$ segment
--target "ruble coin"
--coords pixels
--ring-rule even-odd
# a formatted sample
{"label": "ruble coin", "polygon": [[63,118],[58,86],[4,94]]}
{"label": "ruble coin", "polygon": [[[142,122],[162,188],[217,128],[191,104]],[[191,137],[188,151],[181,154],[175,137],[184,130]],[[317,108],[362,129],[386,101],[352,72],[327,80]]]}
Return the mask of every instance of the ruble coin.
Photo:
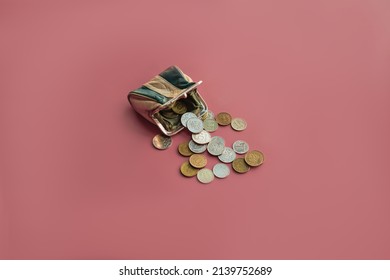
{"label": "ruble coin", "polygon": [[255,150],[246,153],[244,160],[245,158],[245,161],[249,166],[256,167],[260,165],[264,162],[264,156],[262,152]]}
{"label": "ruble coin", "polygon": [[232,119],[231,115],[230,114],[225,112],[223,112],[219,113],[216,117],[216,120],[219,125],[225,126],[230,124]]}
{"label": "ruble coin", "polygon": [[196,118],[189,118],[186,124],[189,131],[193,133],[200,133],[203,129],[203,123],[200,119]]}
{"label": "ruble coin", "polygon": [[241,118],[233,118],[231,122],[231,126],[234,130],[239,131],[245,130],[247,126],[247,124],[245,120]]}
{"label": "ruble coin", "polygon": [[202,168],[206,166],[207,164],[207,159],[204,155],[198,154],[192,154],[189,159],[189,163],[195,168]]}
{"label": "ruble coin", "polygon": [[238,140],[233,143],[233,149],[236,153],[240,154],[244,154],[248,152],[249,148],[249,147],[248,143],[242,140]]}
{"label": "ruble coin", "polygon": [[184,143],[179,144],[178,148],[178,152],[182,155],[187,157],[192,155],[193,153],[189,148],[188,144],[189,144],[188,140],[187,142],[182,142]]}
{"label": "ruble coin", "polygon": [[214,180],[214,176],[213,172],[210,169],[204,168],[200,170],[199,170],[197,174],[197,178],[201,183],[206,184],[211,182]]}
{"label": "ruble coin", "polygon": [[178,100],[173,104],[172,109],[176,114],[180,114],[181,115],[185,113],[186,111],[187,113],[187,107],[184,101],[180,100]]}
{"label": "ruble coin", "polygon": [[187,177],[192,177],[196,175],[197,175],[198,169],[192,167],[188,161],[187,161],[183,163],[180,168],[180,172],[183,173],[181,174]]}
{"label": "ruble coin", "polygon": [[161,150],[164,150],[170,147],[172,143],[172,141],[171,137],[159,134],[153,137],[152,142],[154,147]]}
{"label": "ruble coin", "polygon": [[230,174],[230,170],[228,166],[226,164],[222,163],[218,163],[214,165],[213,170],[213,174],[218,178],[225,178]]}
{"label": "ruble coin", "polygon": [[237,158],[233,161],[232,165],[233,169],[238,173],[245,173],[249,171],[250,170],[250,166],[245,162],[244,158]]}

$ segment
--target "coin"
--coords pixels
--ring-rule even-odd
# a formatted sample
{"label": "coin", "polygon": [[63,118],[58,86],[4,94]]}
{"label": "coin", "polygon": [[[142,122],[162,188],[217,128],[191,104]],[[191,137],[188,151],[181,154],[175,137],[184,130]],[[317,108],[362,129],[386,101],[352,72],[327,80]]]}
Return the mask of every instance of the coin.
{"label": "coin", "polygon": [[194,153],[189,149],[188,143],[189,144],[188,140],[187,142],[182,142],[184,143],[179,144],[178,149],[179,153],[184,156],[190,156]]}
{"label": "coin", "polygon": [[230,170],[228,166],[226,164],[222,163],[218,163],[214,165],[213,169],[213,173],[216,177],[221,178],[225,178],[230,174]]}
{"label": "coin", "polygon": [[230,114],[225,112],[223,112],[219,113],[216,117],[216,120],[218,124],[225,126],[230,124],[232,118]]}
{"label": "coin", "polygon": [[195,143],[193,140],[190,140],[188,145],[191,152],[192,151],[194,153],[202,153],[207,149],[207,145],[203,145]]}
{"label": "coin", "polygon": [[198,144],[206,144],[211,141],[211,136],[208,131],[202,130],[201,132],[196,134],[192,134],[192,140]]}
{"label": "coin", "polygon": [[208,118],[203,121],[203,123],[204,129],[209,132],[213,132],[217,130],[218,128],[218,124],[214,119],[210,119]]}
{"label": "coin", "polygon": [[189,120],[188,118],[187,124],[186,122],[188,130],[193,133],[200,133],[203,129],[203,123],[200,119],[196,118],[190,118]]}
{"label": "coin", "polygon": [[248,152],[245,156],[245,162],[250,166],[255,167],[261,165],[264,161],[264,156],[262,152],[255,150]]}
{"label": "coin", "polygon": [[189,163],[195,168],[202,168],[206,166],[207,164],[207,159],[204,155],[198,154],[192,154],[189,159]]}
{"label": "coin", "polygon": [[233,143],[233,149],[236,153],[240,154],[244,154],[249,151],[249,146],[246,141],[240,140],[238,140]]}
{"label": "coin", "polygon": [[245,130],[247,126],[247,124],[245,120],[241,118],[233,118],[231,122],[231,126],[234,130],[239,131]]}
{"label": "coin", "polygon": [[208,113],[206,118],[209,119],[215,119],[215,116],[213,112],[209,110],[207,111]]}
{"label": "coin", "polygon": [[186,111],[187,113],[187,107],[184,101],[180,100],[178,100],[173,104],[172,109],[175,113],[180,114],[180,115],[185,113]]}
{"label": "coin", "polygon": [[237,158],[233,161],[232,165],[233,169],[238,173],[245,173],[249,171],[250,170],[250,166],[245,162],[244,158]]}
{"label": "coin", "polygon": [[225,163],[229,163],[233,161],[236,157],[236,154],[233,149],[229,147],[225,147],[221,154],[218,156],[219,160]]}
{"label": "coin", "polygon": [[172,143],[172,141],[171,137],[159,134],[157,135],[155,135],[152,140],[153,146],[158,149],[162,150],[166,149],[170,147]]}
{"label": "coin", "polygon": [[184,113],[181,117],[181,123],[185,128],[187,125],[187,121],[191,118],[197,118],[197,117],[194,113],[190,112],[188,112]]}
{"label": "coin", "polygon": [[196,175],[197,175],[198,171],[199,170],[193,167],[192,167],[188,161],[186,161],[181,165],[180,170],[183,175],[187,177],[192,177]]}
{"label": "coin", "polygon": [[205,184],[209,183],[214,180],[214,176],[213,172],[210,169],[204,168],[200,170],[199,170],[197,174],[197,178],[200,182]]}
{"label": "coin", "polygon": [[207,146],[207,149],[210,154],[216,156],[220,155],[223,151],[225,146],[225,142],[224,139],[218,136],[213,136]]}

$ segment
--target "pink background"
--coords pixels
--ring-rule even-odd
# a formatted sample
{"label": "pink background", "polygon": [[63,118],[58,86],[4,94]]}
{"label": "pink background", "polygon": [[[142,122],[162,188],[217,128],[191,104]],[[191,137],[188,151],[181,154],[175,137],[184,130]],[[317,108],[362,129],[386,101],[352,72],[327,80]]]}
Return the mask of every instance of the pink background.
{"label": "pink background", "polygon": [[[390,259],[390,253],[390,2],[367,0],[268,0],[264,1],[127,1],[0,1],[0,258],[11,259],[318,259]],[[266,156],[266,164],[244,175],[235,174],[207,185],[182,177],[177,170],[185,159],[176,153],[177,145],[190,137],[186,132],[173,138],[172,149],[157,152],[151,145],[151,139],[158,131],[135,114],[126,99],[127,93],[174,63],[196,80],[204,80],[200,91],[213,112],[226,111],[246,119],[249,127],[243,132],[234,132],[228,127],[219,129],[214,135],[224,136],[228,145],[237,139],[246,140],[252,148],[262,150]],[[209,168],[217,161],[209,156]]]}

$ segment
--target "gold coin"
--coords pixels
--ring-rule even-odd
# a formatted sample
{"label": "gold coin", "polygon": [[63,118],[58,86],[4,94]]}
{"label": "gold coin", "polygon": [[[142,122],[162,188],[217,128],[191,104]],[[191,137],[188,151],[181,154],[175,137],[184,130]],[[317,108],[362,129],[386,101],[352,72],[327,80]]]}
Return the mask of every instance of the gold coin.
{"label": "gold coin", "polygon": [[216,117],[216,119],[217,123],[223,126],[229,125],[231,122],[232,118],[230,114],[225,112],[223,112],[219,113]]}
{"label": "gold coin", "polygon": [[264,156],[262,152],[255,150],[248,152],[245,156],[245,162],[250,166],[255,167],[261,165],[264,161]]}
{"label": "gold coin", "polygon": [[186,111],[187,113],[187,107],[185,103],[186,102],[180,101],[182,100],[177,100],[173,105],[172,109],[176,114],[180,114],[180,115],[185,113]]}
{"label": "gold coin", "polygon": [[202,168],[206,166],[207,164],[207,159],[204,155],[198,154],[193,154],[189,159],[189,163],[195,168]]}
{"label": "gold coin", "polygon": [[250,170],[250,166],[245,162],[244,158],[237,158],[232,162],[232,166],[234,170],[238,173],[245,173],[249,171]]}
{"label": "gold coin", "polygon": [[199,170],[193,167],[192,167],[188,161],[185,161],[181,166],[180,170],[182,174],[183,175],[187,177],[192,177],[196,175],[197,175],[198,171]]}
{"label": "gold coin", "polygon": [[155,148],[162,150],[164,150],[170,147],[172,143],[172,141],[171,137],[159,134],[155,136],[154,136],[152,140],[152,143]]}
{"label": "gold coin", "polygon": [[178,152],[182,155],[187,157],[192,155],[193,153],[189,148],[188,143],[190,142],[188,141],[186,142],[182,142],[184,143],[179,144],[178,148]]}

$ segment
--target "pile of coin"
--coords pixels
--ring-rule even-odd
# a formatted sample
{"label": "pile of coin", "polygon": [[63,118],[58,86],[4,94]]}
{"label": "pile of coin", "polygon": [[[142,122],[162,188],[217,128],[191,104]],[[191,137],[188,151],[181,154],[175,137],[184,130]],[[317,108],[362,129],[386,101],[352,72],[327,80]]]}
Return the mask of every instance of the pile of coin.
{"label": "pile of coin", "polygon": [[[260,166],[264,161],[264,157],[263,153],[257,150],[249,151],[249,147],[248,143],[242,140],[238,140],[233,143],[232,147],[225,146],[225,140],[218,136],[211,136],[210,133],[214,132],[218,129],[219,125],[224,126],[230,125],[235,131],[241,131],[247,129],[247,124],[245,120],[241,118],[232,118],[230,113],[222,112],[215,116],[213,112],[209,110],[201,119],[191,112],[187,112],[178,109],[176,113],[181,115],[181,124],[189,130],[192,134],[191,140],[181,143],[178,147],[178,152],[185,157],[189,157],[189,160],[184,162],[180,168],[181,173],[187,177],[192,177],[196,176],[200,183],[209,183],[213,181],[215,177],[220,178],[226,178],[230,173],[230,169],[227,164],[231,163],[233,170],[239,173],[246,173],[253,167]],[[166,149],[171,146],[172,142],[171,137],[160,135],[156,135],[153,139],[153,145],[158,149]],[[214,165],[212,170],[207,168],[207,158],[202,154],[207,150],[210,155],[218,157],[221,162]],[[245,156],[237,158],[237,154]],[[180,105],[175,106],[180,108]]]}

